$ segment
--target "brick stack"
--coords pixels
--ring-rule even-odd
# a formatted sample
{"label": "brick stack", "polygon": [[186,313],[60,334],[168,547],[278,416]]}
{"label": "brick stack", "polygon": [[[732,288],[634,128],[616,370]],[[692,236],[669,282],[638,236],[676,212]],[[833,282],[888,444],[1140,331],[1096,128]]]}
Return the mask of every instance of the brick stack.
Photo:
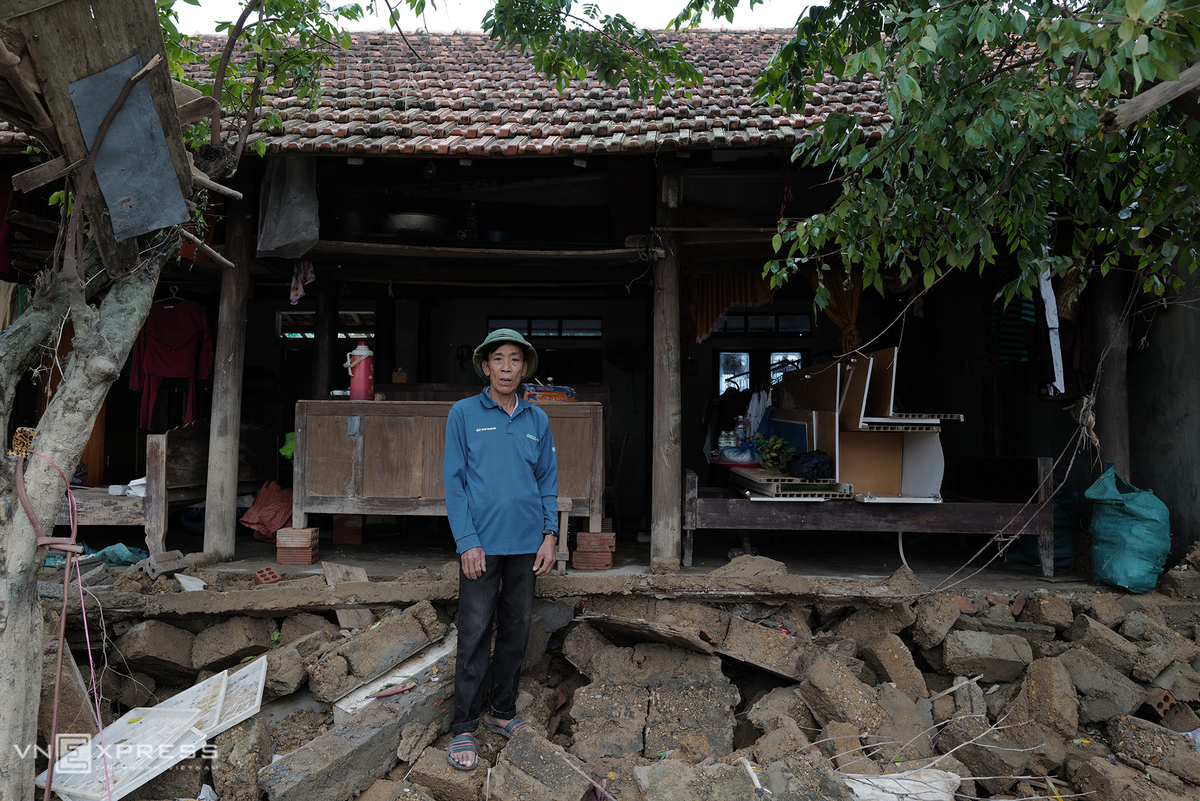
{"label": "brick stack", "polygon": [[577,545],[572,557],[572,565],[575,569],[586,570],[604,570],[611,569],[615,547],[615,535],[611,532],[581,532],[577,534]]}
{"label": "brick stack", "polygon": [[315,563],[319,556],[318,552],[319,528],[283,528],[276,533],[277,555],[277,563],[281,565],[310,565]]}
{"label": "brick stack", "polygon": [[333,532],[332,545],[362,545],[363,515],[333,515]]}

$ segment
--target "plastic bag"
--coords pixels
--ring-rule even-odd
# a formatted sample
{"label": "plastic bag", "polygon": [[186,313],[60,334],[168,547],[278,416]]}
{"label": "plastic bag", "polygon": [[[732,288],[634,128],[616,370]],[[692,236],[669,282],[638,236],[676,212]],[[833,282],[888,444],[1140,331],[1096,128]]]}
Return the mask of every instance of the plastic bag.
{"label": "plastic bag", "polygon": [[857,801],[953,801],[961,782],[961,777],[946,771],[927,768],[889,775],[841,775]]}
{"label": "plastic bag", "polygon": [[1084,494],[1095,502],[1091,519],[1093,574],[1094,581],[1124,588],[1134,593],[1144,593],[1155,587],[1170,549],[1169,513],[1166,505],[1149,490],[1139,490],[1117,475],[1111,463],[1105,461],[1105,471]]}
{"label": "plastic bag", "polygon": [[834,477],[833,462],[829,454],[819,449],[805,453],[798,454],[792,462],[789,468],[789,476],[808,479],[828,479]]}
{"label": "plastic bag", "polygon": [[720,458],[722,462],[730,463],[749,464],[757,464],[759,457],[759,452],[749,443],[741,445],[733,446],[722,448]]}
{"label": "plastic bag", "polygon": [[257,255],[298,258],[308,252],[319,240],[318,200],[316,190],[316,159],[289,156],[272,158],[268,162],[261,190]]}

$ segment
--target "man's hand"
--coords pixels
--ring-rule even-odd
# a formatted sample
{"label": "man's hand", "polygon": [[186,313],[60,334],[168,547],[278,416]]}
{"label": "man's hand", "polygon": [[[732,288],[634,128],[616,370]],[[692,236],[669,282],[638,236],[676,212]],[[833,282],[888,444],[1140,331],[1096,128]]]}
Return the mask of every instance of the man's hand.
{"label": "man's hand", "polygon": [[477,580],[486,570],[486,566],[485,553],[482,547],[475,547],[466,551],[461,554],[461,564],[463,572],[469,580]]}
{"label": "man's hand", "polygon": [[557,538],[551,535],[546,535],[536,554],[533,570],[537,576],[544,576],[549,574],[555,566],[556,560],[556,548]]}

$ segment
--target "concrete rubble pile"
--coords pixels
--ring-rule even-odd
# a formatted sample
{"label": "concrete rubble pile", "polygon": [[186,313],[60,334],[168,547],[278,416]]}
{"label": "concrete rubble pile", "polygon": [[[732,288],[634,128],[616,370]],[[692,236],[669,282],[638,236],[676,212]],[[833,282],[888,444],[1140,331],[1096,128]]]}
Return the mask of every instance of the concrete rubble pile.
{"label": "concrete rubble pile", "polygon": [[[1200,797],[1200,650],[1195,639],[1200,603],[1107,593],[931,593],[905,571],[884,584],[885,594],[758,598],[754,603],[718,603],[617,592],[537,601],[517,712],[533,726],[510,741],[479,728],[480,768],[470,772],[453,769],[446,760],[454,671],[454,599],[373,609],[376,621],[367,629],[343,630],[325,613],[202,615],[109,624],[102,725],[132,707],[153,705],[225,668],[235,671],[263,653],[267,660],[264,704],[259,714],[216,737],[216,760],[185,760],[127,798],[195,798],[207,782],[224,801],[344,801],[360,794],[369,801],[656,799],[820,799],[899,798],[900,781],[916,782],[928,798],[1058,798],[1081,792],[1094,801],[1167,801]],[[132,568],[103,577],[124,592],[171,593],[173,578]],[[198,554],[183,573],[204,578],[215,597],[249,579],[214,571]],[[783,565],[747,555],[712,576],[787,573]],[[451,582],[454,564],[437,573],[421,568],[397,582]],[[309,577],[283,582],[324,591],[324,579]],[[368,697],[410,679],[416,686],[395,695]]]}

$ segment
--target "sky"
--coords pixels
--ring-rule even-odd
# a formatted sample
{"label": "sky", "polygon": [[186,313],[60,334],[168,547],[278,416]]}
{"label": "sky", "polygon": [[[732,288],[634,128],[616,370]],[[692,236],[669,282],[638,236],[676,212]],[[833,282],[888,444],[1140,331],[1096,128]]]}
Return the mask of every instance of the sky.
{"label": "sky", "polygon": [[[488,0],[437,0],[435,10],[430,2],[423,20],[419,20],[403,5],[401,25],[406,32],[424,28],[435,32],[478,31],[484,14],[491,4]],[[743,0],[732,25],[723,19],[718,22],[706,21],[704,27],[746,29],[771,28],[790,28],[806,4],[790,0],[769,0],[751,11],[748,7],[748,0]],[[621,14],[634,23],[645,28],[662,28],[685,4],[685,0],[597,0],[602,12],[610,15]],[[238,15],[243,4],[237,0],[200,0],[200,7],[176,1],[175,6],[179,13],[179,31],[186,33],[214,33],[217,21],[233,21]],[[349,30],[364,31],[382,30],[386,27],[386,6],[378,2],[384,13],[346,26]]]}

